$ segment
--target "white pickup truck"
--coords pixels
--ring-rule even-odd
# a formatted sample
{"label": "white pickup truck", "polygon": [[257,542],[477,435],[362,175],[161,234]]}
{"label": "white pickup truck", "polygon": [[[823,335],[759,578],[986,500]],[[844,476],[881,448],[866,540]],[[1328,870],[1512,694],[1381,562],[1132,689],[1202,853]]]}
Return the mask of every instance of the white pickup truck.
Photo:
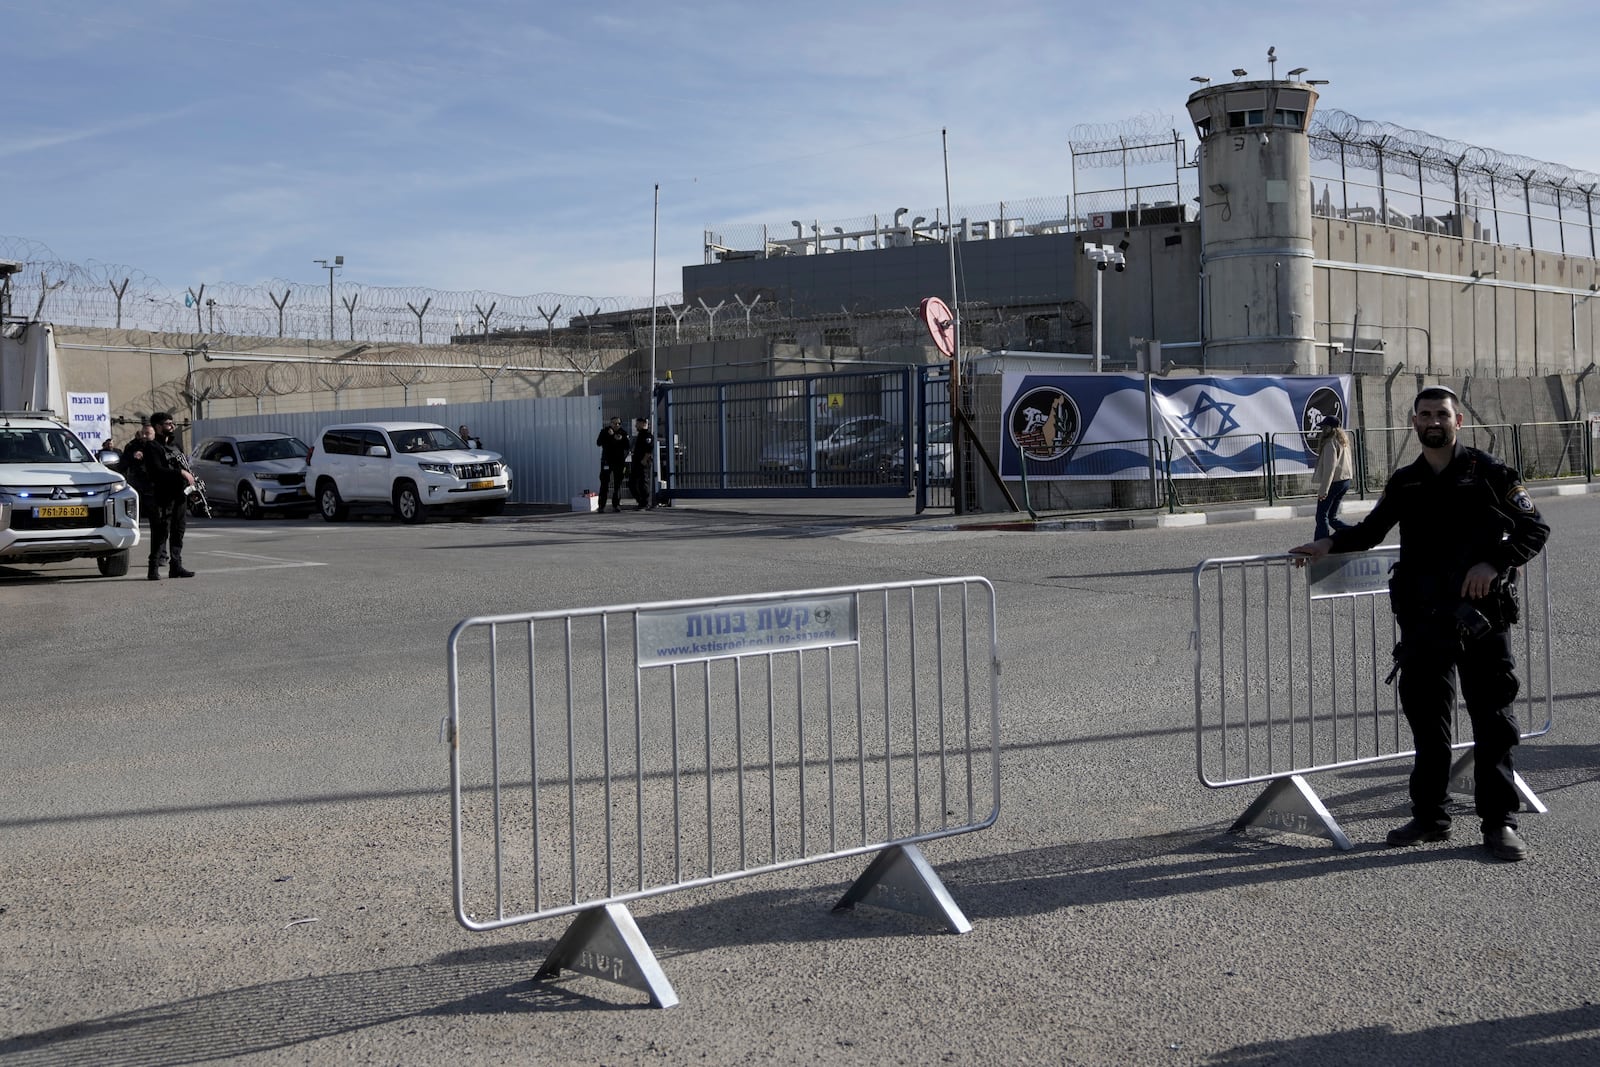
{"label": "white pickup truck", "polygon": [[138,496],[123,477],[104,464],[119,460],[115,452],[101,452],[98,459],[65,424],[48,411],[0,412],[0,565],[55,563],[82,558],[94,558],[101,575],[114,578],[128,574],[131,550],[139,543]]}

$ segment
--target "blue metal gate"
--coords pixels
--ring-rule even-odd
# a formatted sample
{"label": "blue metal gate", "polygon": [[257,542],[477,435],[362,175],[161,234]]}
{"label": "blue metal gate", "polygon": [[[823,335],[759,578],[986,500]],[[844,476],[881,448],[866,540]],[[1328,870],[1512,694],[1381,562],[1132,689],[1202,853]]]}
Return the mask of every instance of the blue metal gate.
{"label": "blue metal gate", "polygon": [[914,366],[698,384],[666,384],[661,387],[660,426],[672,448],[666,451],[664,477],[668,498],[809,497],[916,497],[917,507],[949,505],[950,454],[948,381],[942,369]]}

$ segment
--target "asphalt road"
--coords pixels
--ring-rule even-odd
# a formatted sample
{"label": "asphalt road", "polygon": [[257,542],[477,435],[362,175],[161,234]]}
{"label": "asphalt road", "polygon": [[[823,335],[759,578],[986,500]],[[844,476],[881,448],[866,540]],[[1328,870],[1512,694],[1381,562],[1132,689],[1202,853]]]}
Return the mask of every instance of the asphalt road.
{"label": "asphalt road", "polygon": [[[1123,531],[1009,532],[951,529],[949,520],[692,509],[429,524],[207,521],[191,526],[189,581],[101,580],[90,563],[0,570],[0,768],[0,1058],[17,1067],[74,1063],[588,1063],[1589,1064],[1600,1060],[1600,929],[1591,917],[1600,879],[1600,574],[1600,495],[1538,498],[1554,528],[1555,730],[1518,750],[1519,770],[1551,811],[1522,819],[1533,858],[1500,865],[1481,852],[1469,812],[1452,842],[1391,851],[1382,835],[1407,815],[1403,765],[1317,776],[1315,787],[1357,847],[1344,853],[1312,839],[1225,831],[1255,794],[1202,788],[1194,770],[1189,573],[1203,558],[1280,551],[1311,536],[1309,519]],[[870,908],[829,911],[863,864],[839,861],[651,898],[631,908],[682,1002],[667,1012],[644,1007],[642,995],[583,977],[534,984],[531,977],[566,925],[558,918],[489,934],[463,931],[451,915],[447,748],[437,738],[446,707],[445,640],[454,623],[471,615],[980,573],[999,591],[1003,807],[998,825],[923,850],[975,928],[957,937],[926,920]]]}

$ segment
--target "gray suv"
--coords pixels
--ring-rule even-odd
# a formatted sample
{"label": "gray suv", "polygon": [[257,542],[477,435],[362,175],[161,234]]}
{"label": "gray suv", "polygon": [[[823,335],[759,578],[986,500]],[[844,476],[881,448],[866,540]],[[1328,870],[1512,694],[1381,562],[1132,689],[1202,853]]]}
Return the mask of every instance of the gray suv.
{"label": "gray suv", "polygon": [[208,498],[214,507],[236,509],[241,518],[255,519],[272,512],[307,515],[317,507],[306,484],[308,445],[296,437],[281,433],[256,433],[208,438],[193,451],[192,470],[205,485]]}

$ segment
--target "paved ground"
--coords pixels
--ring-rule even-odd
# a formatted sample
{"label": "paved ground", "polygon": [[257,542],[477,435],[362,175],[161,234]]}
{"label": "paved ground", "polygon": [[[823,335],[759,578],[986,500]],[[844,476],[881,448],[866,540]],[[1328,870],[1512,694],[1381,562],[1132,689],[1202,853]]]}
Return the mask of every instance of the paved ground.
{"label": "paved ground", "polygon": [[[1278,551],[1311,536],[1308,518],[1234,509],[1201,526],[1041,527],[996,531],[990,521],[873,513],[854,504],[684,507],[618,515],[527,514],[492,523],[210,522],[196,525],[187,559],[202,575],[189,582],[98,579],[91,564],[0,572],[5,744],[0,760],[0,1055],[9,1063],[750,1063],[754,1062],[1104,1064],[1594,1063],[1600,1056],[1600,930],[1591,918],[1600,868],[1600,664],[1596,654],[1600,497],[1539,495],[1556,532],[1550,548],[1556,603],[1556,730],[1521,749],[1519,768],[1551,812],[1523,820],[1535,857],[1519,866],[1493,863],[1477,848],[1469,814],[1456,841],[1409,850],[1382,848],[1383,832],[1405,817],[1404,768],[1385,765],[1318,777],[1315,786],[1357,846],[1343,854],[1311,839],[1225,833],[1251,795],[1201,788],[1194,773],[1188,576],[1201,558]],[[1000,823],[986,832],[929,844],[925,852],[975,927],[963,937],[881,909],[828,910],[860,868],[843,861],[641,901],[632,909],[683,1002],[665,1013],[596,980],[530,981],[565,924],[556,919],[494,934],[468,934],[451,919],[446,750],[438,742],[448,629],[468,615],[975,573],[996,583],[1001,620],[1004,801]]]}

